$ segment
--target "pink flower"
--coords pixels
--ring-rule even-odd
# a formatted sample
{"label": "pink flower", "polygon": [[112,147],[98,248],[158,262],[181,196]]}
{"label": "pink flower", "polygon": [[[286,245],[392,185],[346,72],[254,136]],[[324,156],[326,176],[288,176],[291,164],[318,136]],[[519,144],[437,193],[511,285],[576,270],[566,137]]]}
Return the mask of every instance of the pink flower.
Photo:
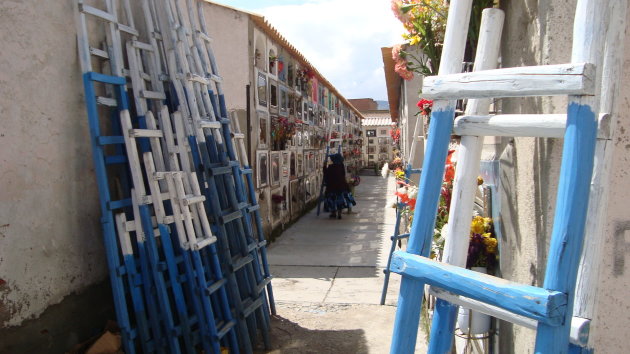
{"label": "pink flower", "polygon": [[392,11],[397,19],[399,19],[402,23],[406,22],[404,19],[405,15],[402,10],[403,3],[399,0],[392,0],[391,3],[391,7]]}
{"label": "pink flower", "polygon": [[392,47],[392,59],[397,62],[401,60],[400,53],[402,49],[402,44],[397,44]]}
{"label": "pink flower", "polygon": [[412,71],[411,73],[407,68],[406,62],[402,61],[400,61],[395,64],[394,71],[400,75],[404,80],[409,80],[413,79],[414,75]]}

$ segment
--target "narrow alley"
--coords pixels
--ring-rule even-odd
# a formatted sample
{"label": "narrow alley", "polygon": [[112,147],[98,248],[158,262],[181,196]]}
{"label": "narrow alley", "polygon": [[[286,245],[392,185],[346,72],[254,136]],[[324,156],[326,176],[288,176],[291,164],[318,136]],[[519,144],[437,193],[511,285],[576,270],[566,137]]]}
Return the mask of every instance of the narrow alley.
{"label": "narrow alley", "polygon": [[414,354],[627,353],[630,303],[630,117],[630,9],[630,0],[66,0],[62,1],[0,0],[0,262],[0,354],[304,354]]}
{"label": "narrow alley", "polygon": [[[373,176],[361,176],[361,184],[354,189],[357,203],[350,215],[344,213],[342,220],[328,218],[328,214],[323,212],[317,217],[315,208],[283,233],[269,248],[269,260],[274,278],[273,284],[278,314],[272,321],[272,353],[387,353],[389,348],[400,277],[392,273],[385,306],[379,305],[386,262],[395,220],[395,211],[391,206],[394,201],[394,180]],[[418,350],[423,349],[425,341],[419,339]]]}

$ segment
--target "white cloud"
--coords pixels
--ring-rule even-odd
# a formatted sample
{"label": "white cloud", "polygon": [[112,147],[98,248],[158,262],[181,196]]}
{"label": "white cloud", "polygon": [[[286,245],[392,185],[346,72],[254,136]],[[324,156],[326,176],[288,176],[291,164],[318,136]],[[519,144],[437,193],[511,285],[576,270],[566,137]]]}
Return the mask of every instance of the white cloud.
{"label": "white cloud", "polygon": [[380,48],[401,42],[402,26],[395,18],[390,9],[390,2],[386,0],[345,1],[341,0],[309,0],[303,4],[274,6],[259,9],[255,11],[265,16],[274,27],[292,44],[347,98],[358,98],[369,97],[377,99],[387,99],[381,52]]}

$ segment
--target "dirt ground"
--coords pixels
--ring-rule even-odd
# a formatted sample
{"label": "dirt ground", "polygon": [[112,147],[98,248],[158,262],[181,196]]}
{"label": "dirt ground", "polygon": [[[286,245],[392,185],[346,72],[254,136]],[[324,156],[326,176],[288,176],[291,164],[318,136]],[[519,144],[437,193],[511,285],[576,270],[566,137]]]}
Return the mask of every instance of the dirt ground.
{"label": "dirt ground", "polygon": [[[271,342],[271,347],[268,351],[261,348],[255,352],[259,354],[268,353],[274,354],[313,353],[388,353],[392,334],[392,327],[396,308],[392,306],[384,306],[368,304],[320,304],[278,303],[277,308],[278,315],[272,317]],[[423,344],[423,340],[419,337],[419,342]]]}

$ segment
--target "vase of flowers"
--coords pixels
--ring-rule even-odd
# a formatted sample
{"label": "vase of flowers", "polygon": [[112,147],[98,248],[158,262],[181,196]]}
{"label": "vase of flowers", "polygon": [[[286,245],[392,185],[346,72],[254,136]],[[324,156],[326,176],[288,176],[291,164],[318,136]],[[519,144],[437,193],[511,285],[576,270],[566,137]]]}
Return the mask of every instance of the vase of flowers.
{"label": "vase of flowers", "polygon": [[[475,216],[471,223],[471,228],[466,268],[485,274],[493,274],[497,263],[497,249],[498,243],[494,231],[492,219],[487,217]],[[490,316],[461,307],[459,308],[458,325],[461,331],[466,334],[480,334],[488,332],[490,325]]]}

